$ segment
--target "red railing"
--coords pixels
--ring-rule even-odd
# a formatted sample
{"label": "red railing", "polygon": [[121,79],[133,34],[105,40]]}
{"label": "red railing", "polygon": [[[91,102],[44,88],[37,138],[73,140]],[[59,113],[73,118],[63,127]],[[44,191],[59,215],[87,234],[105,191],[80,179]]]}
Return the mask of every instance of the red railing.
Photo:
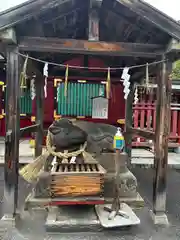
{"label": "red railing", "polygon": [[[137,104],[133,107],[134,112],[133,113],[134,127],[137,128],[151,130],[155,131],[156,121],[156,108],[155,103],[151,102],[146,102],[142,100],[141,101],[141,102]],[[171,128],[169,140],[169,146],[172,147],[176,147],[180,146],[180,104],[178,103],[172,103],[171,106]],[[133,142],[133,146],[148,146],[153,143],[151,143],[151,142],[137,136],[137,137],[134,138]]]}

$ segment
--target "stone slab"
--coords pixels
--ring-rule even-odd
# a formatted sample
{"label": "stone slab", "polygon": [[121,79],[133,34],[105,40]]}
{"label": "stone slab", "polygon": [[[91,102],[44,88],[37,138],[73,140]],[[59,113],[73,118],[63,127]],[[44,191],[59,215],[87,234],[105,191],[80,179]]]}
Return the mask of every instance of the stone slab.
{"label": "stone slab", "polygon": [[99,221],[96,215],[95,210],[93,206],[62,206],[60,207],[51,207],[50,206],[49,211],[45,225],[47,231],[52,232],[56,231],[61,232],[77,232],[94,231],[100,228],[101,226]]}
{"label": "stone slab", "polygon": [[95,206],[96,212],[98,216],[100,222],[102,226],[102,227],[107,228],[114,228],[128,226],[136,225],[140,224],[140,220],[133,211],[127,204],[123,203],[121,205],[121,210],[127,217],[128,218],[118,215],[113,218],[114,219],[109,220],[109,212],[104,210],[104,207],[112,208],[110,204],[102,205],[97,205]]}
{"label": "stone slab", "polygon": [[[154,163],[154,155],[153,153],[148,151],[149,150],[141,149],[133,149],[132,151],[132,155],[131,164],[136,166],[139,165],[143,165],[147,166],[152,167]],[[180,169],[180,154],[178,154],[174,152],[169,152],[168,155],[168,165],[170,168],[179,169]]]}

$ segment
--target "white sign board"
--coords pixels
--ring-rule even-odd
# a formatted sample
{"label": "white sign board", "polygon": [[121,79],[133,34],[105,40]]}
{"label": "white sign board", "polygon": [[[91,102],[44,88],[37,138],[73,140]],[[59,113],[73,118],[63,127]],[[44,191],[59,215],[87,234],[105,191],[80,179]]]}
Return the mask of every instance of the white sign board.
{"label": "white sign board", "polygon": [[107,119],[108,117],[108,99],[107,99],[103,97],[96,97],[98,98],[93,98],[92,116],[93,119]]}

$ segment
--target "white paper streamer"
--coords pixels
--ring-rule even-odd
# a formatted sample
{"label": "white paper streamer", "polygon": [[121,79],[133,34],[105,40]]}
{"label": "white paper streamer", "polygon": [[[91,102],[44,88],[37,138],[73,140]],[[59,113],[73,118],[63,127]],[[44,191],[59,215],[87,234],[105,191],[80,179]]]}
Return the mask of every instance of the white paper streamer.
{"label": "white paper streamer", "polygon": [[61,89],[60,83],[58,83],[57,88],[57,94],[56,101],[59,102],[60,94],[60,87]]}
{"label": "white paper streamer", "polygon": [[129,73],[128,75],[129,69],[130,68],[125,67],[122,74],[121,79],[123,79],[124,92],[123,90],[124,94],[124,98],[126,101],[130,92],[129,86],[130,88],[130,82],[129,81],[131,76],[130,75]]}
{"label": "white paper streamer", "polygon": [[48,71],[48,63],[45,63],[43,71],[43,73],[45,77],[45,81],[44,90],[44,95],[46,99],[47,97],[47,85]]}
{"label": "white paper streamer", "polygon": [[43,75],[46,77],[48,77],[48,63],[45,63],[43,71]]}
{"label": "white paper streamer", "polygon": [[137,104],[139,100],[138,97],[138,90],[136,86],[134,97],[134,104]]}
{"label": "white paper streamer", "polygon": [[44,91],[44,95],[46,99],[47,97],[47,76],[45,79]]}
{"label": "white paper streamer", "polygon": [[30,83],[30,87],[31,91],[30,92],[31,96],[31,100],[34,100],[36,95],[35,81],[34,77],[33,79],[31,79]]}

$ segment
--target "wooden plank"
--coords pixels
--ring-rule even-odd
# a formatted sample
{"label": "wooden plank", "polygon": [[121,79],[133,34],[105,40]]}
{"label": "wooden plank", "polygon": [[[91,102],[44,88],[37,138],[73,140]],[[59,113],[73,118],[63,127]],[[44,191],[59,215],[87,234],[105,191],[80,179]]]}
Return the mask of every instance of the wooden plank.
{"label": "wooden plank", "polygon": [[150,58],[160,55],[164,52],[164,47],[160,45],[151,44],[131,43],[120,42],[112,43],[99,41],[93,42],[85,40],[67,39],[49,38],[33,37],[29,37],[25,36],[20,38],[19,42],[19,46],[20,50],[24,51],[47,52],[65,53],[84,54],[102,55],[121,56],[134,56]]}
{"label": "wooden plank", "polygon": [[[87,172],[82,172],[81,165],[79,164],[73,164],[78,167],[78,172],[55,172],[51,173],[52,175],[52,181],[50,186],[50,190],[53,197],[62,196],[67,196],[71,197],[76,196],[100,195],[103,191],[104,181],[105,172],[103,168],[98,172],[93,172],[92,173],[90,164],[86,164],[85,163]],[[64,164],[67,167],[72,165],[70,165]]]}
{"label": "wooden plank", "polygon": [[25,133],[29,132],[33,133],[31,132],[36,132],[39,126],[39,124],[35,124],[30,126],[29,126],[21,128],[20,127],[20,132],[21,136]]}

